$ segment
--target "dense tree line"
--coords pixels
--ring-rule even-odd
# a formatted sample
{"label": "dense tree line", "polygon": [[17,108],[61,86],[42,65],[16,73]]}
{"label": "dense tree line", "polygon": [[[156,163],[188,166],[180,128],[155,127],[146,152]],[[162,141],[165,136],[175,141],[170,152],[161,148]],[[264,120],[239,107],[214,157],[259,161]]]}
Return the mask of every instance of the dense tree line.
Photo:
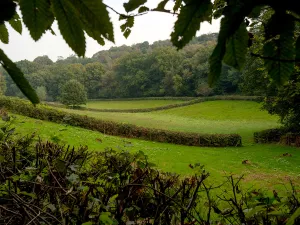
{"label": "dense tree line", "polygon": [[[60,99],[62,86],[67,82],[71,80],[76,80],[83,85],[87,93],[88,99],[107,98],[142,97],[163,96],[204,96],[216,94],[231,94],[240,92],[239,82],[242,74],[224,64],[221,77],[217,84],[212,89],[208,86],[207,81],[209,65],[208,64],[208,59],[216,43],[217,34],[212,34],[202,35],[193,39],[190,44],[183,49],[179,51],[174,48],[169,40],[155,42],[151,45],[147,42],[141,43],[131,46],[112,47],[110,50],[100,51],[90,58],[79,58],[74,55],[64,59],[60,57],[55,63],[46,56],[42,56],[38,57],[32,61],[24,60],[17,62],[18,67],[22,70],[27,78],[42,100],[57,101]],[[3,69],[0,81],[1,92],[9,96],[17,96],[22,97],[22,94],[12,80]]]}

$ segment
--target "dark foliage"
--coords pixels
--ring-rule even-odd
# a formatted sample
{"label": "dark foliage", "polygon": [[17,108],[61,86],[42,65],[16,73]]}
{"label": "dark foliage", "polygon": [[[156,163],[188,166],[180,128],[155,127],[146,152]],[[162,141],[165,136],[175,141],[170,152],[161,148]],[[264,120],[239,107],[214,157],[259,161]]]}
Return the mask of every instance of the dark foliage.
{"label": "dark foliage", "polygon": [[257,143],[278,143],[280,140],[282,135],[284,135],[285,131],[282,129],[267,129],[269,130],[264,130],[259,132],[255,132],[254,135],[254,141]]}
{"label": "dark foliage", "polygon": [[300,133],[293,133],[284,128],[280,128],[276,129],[272,129],[264,130],[259,132],[255,132],[254,135],[254,141],[257,143],[278,143],[291,146],[300,147]]}

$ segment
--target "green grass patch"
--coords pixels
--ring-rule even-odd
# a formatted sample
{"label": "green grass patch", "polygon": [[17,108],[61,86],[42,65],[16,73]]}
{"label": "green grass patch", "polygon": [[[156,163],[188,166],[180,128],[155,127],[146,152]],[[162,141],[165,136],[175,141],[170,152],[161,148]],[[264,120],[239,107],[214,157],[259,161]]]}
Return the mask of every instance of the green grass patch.
{"label": "green grass patch", "polygon": [[163,106],[167,105],[181,103],[185,101],[179,100],[136,100],[134,101],[90,101],[84,106],[83,107],[94,109],[138,109],[151,108]]}
{"label": "green grass patch", "polygon": [[[188,106],[156,112],[142,113],[138,113],[134,114],[130,113],[94,112],[76,110],[61,109],[78,114],[90,116],[101,119],[127,123],[146,127],[179,131],[201,133],[206,133],[210,134],[214,133],[225,134],[236,133],[242,136],[244,146],[252,142],[254,132],[279,126],[277,117],[269,115],[266,111],[261,111],[261,104],[253,101],[231,101],[224,100],[220,101],[210,101]],[[145,101],[140,101],[141,103]]]}
{"label": "green grass patch", "polygon": [[[75,127],[43,121],[37,120],[18,115],[15,124],[20,135],[30,134],[36,132],[42,140],[57,141],[76,146],[85,145],[89,146],[89,150],[100,151],[106,148],[123,149],[133,152],[141,150],[149,156],[150,161],[154,162],[161,169],[165,171],[176,172],[182,174],[189,174],[192,172],[189,167],[189,164],[200,162],[201,164],[206,165],[206,169],[211,172],[212,180],[218,183],[224,180],[223,176],[232,173],[238,175],[245,174],[245,183],[248,185],[264,184],[264,187],[274,188],[277,184],[286,183],[289,178],[296,180],[299,178],[300,168],[299,164],[300,156],[300,152],[297,148],[275,145],[248,144],[247,146],[243,147],[211,148],[183,146],[132,139],[127,139],[105,135],[97,132]],[[293,155],[291,157],[280,157],[287,152]],[[249,160],[250,164],[242,164],[242,160]]]}

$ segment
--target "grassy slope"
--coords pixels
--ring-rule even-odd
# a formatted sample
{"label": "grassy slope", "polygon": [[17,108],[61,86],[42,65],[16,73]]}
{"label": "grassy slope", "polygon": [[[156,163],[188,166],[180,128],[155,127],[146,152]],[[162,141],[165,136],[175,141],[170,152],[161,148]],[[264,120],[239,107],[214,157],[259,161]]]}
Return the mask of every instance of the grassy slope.
{"label": "grassy slope", "polygon": [[117,113],[93,112],[74,110],[66,110],[70,112],[91,116],[102,119],[129,123],[147,127],[180,131],[206,133],[237,133],[243,136],[243,144],[251,143],[253,132],[278,126],[277,122],[278,118],[274,116],[270,116],[267,112],[260,110],[260,104],[255,102],[247,101],[210,101],[184,107],[149,113],[138,113],[134,114],[128,113]]}
{"label": "grassy slope", "polygon": [[151,108],[168,105],[172,104],[176,104],[184,101],[178,100],[136,100],[134,101],[89,101],[86,105],[87,108],[98,109],[134,109]]}
{"label": "grassy slope", "polygon": [[[211,180],[217,183],[223,180],[222,176],[229,173],[240,174],[246,174],[246,183],[251,180],[251,185],[257,183],[263,183],[265,187],[273,188],[277,183],[286,182],[289,177],[296,179],[300,172],[299,159],[300,161],[300,154],[299,150],[295,148],[276,145],[261,145],[248,143],[248,146],[237,148],[206,148],[183,146],[151,142],[147,141],[121,138],[104,135],[100,133],[79,128],[32,119],[17,115],[16,125],[17,131],[22,134],[36,132],[43,140],[60,139],[60,142],[77,146],[82,145],[88,145],[90,150],[102,150],[107,147],[118,149],[125,149],[131,151],[136,151],[143,150],[149,157],[150,161],[156,163],[159,168],[167,171],[188,174],[192,172],[188,166],[191,163],[200,163],[206,165],[207,170],[211,172],[212,178]],[[280,155],[287,152],[291,153],[293,157],[280,157]],[[250,160],[251,164],[247,165],[241,164],[244,159]]]}

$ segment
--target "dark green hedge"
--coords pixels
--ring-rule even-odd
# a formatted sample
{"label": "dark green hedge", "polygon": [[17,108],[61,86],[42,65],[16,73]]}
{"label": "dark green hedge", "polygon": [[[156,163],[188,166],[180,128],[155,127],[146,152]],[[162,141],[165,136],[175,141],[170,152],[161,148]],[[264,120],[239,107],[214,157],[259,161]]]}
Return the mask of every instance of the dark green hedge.
{"label": "dark green hedge", "polygon": [[[135,109],[103,109],[83,108],[85,107],[79,108],[75,108],[78,110],[84,110],[96,112],[110,112],[131,113],[138,113],[149,112],[165,110],[169,109],[182,107],[191,105],[207,101],[222,100],[235,100],[256,101],[261,101],[263,97],[255,96],[241,96],[234,95],[230,96],[215,96],[198,98],[193,100],[187,101],[181,103],[171,104],[163,106],[149,108]],[[52,103],[48,104],[55,107],[65,107],[64,105]],[[142,98],[140,99],[129,99],[130,100],[146,100],[146,98]],[[128,99],[121,99],[124,101]]]}
{"label": "dark green hedge", "polygon": [[46,106],[41,105],[34,107],[27,101],[15,98],[1,97],[0,100],[0,107],[4,108],[14,113],[38,119],[59,123],[63,123],[88,129],[98,131],[105,134],[130,138],[138,138],[146,140],[170,143],[183,145],[194,146],[218,147],[233,146],[241,146],[241,136],[237,134],[205,134],[189,133],[170,131],[146,128],[133,125],[100,120],[95,118],[63,112]]}
{"label": "dark green hedge", "polygon": [[276,143],[280,142],[281,136],[284,135],[284,131],[285,130],[277,128],[279,129],[269,129],[254,133],[254,139],[255,143],[272,143],[276,142]]}
{"label": "dark green hedge", "polygon": [[257,143],[280,143],[286,145],[300,147],[300,133],[293,133],[289,132],[284,129],[280,128],[276,128],[278,129],[272,129],[264,130],[259,132],[255,132],[254,135],[254,141]]}

